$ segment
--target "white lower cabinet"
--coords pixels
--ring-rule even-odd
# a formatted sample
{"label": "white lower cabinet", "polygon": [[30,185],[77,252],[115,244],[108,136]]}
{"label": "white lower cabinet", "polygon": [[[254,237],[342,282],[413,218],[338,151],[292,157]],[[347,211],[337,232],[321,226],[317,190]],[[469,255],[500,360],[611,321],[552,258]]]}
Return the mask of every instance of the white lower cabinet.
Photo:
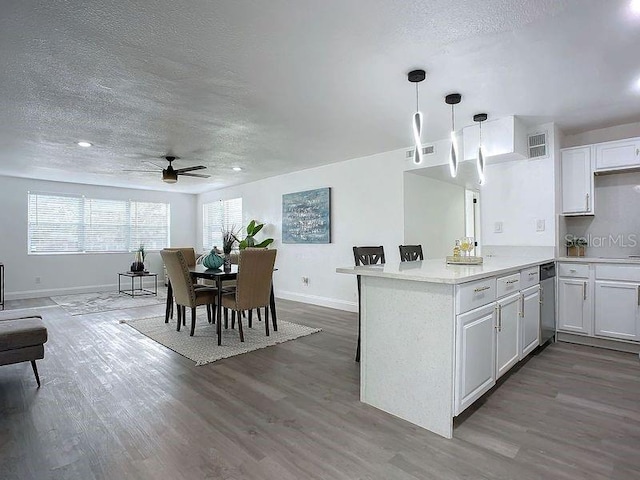
{"label": "white lower cabinet", "polygon": [[460,413],[486,392],[495,384],[496,376],[495,360],[496,348],[496,313],[495,302],[485,306],[457,316],[456,335],[456,379],[455,416]]}
{"label": "white lower cabinet", "polygon": [[519,359],[521,360],[539,346],[540,340],[540,286],[536,285],[522,291],[522,308],[520,320],[520,330],[521,334],[520,351]]}
{"label": "white lower cabinet", "polygon": [[591,323],[591,312],[589,292],[589,280],[586,278],[559,278],[557,283],[558,285],[558,329],[570,332],[588,334],[592,334]]}
{"label": "white lower cabinet", "polygon": [[521,309],[520,305],[521,297],[521,293],[516,293],[497,302],[497,319],[496,352],[496,378],[499,378],[518,362],[520,355],[520,315]]}
{"label": "white lower cabinet", "polygon": [[640,302],[640,285],[636,283],[609,281],[595,281],[595,334],[603,336],[629,340],[640,340],[640,322],[639,318]]}

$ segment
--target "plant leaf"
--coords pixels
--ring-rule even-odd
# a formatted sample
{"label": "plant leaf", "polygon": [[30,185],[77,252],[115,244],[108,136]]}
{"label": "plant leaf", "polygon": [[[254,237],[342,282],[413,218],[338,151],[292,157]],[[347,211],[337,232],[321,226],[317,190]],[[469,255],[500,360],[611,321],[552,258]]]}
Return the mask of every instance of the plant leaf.
{"label": "plant leaf", "polygon": [[257,248],[264,248],[273,243],[274,239],[270,238],[268,238],[259,243],[254,246]]}
{"label": "plant leaf", "polygon": [[252,235],[253,234],[252,232],[255,226],[255,220],[251,220],[251,221],[248,225],[246,230],[248,235]]}
{"label": "plant leaf", "polygon": [[264,224],[258,224],[254,226],[254,229],[252,235],[255,236],[264,226]]}
{"label": "plant leaf", "polygon": [[239,249],[242,250],[248,247],[246,240],[243,240],[239,242]]}

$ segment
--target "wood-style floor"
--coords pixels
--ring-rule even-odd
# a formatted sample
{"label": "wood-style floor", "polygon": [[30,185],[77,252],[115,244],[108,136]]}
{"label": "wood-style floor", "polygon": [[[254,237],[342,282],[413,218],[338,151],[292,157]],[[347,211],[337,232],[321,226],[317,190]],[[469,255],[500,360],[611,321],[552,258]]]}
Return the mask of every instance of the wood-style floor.
{"label": "wood-style floor", "polygon": [[640,367],[635,355],[566,344],[553,344],[519,368],[456,425],[453,441],[444,439],[359,402],[358,367],[353,361],[357,320],[354,314],[286,301],[278,301],[280,318],[322,328],[324,332],[201,367],[147,338],[117,320],[161,314],[163,306],[72,317],[56,306],[37,307],[49,330],[46,358],[38,363],[43,386],[37,390],[29,363],[0,367],[0,479],[22,479],[275,479],[279,480],[322,479],[640,479]]}

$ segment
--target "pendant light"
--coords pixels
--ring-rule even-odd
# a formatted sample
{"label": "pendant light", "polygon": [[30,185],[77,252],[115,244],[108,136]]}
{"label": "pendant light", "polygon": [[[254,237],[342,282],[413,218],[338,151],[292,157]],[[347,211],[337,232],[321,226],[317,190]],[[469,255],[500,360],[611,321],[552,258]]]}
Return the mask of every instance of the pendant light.
{"label": "pendant light", "polygon": [[408,81],[416,84],[416,111],[413,116],[412,125],[413,134],[415,146],[414,157],[414,163],[418,164],[422,163],[423,156],[421,139],[422,123],[423,123],[422,114],[419,109],[419,100],[418,83],[422,82],[426,77],[426,72],[423,70],[414,70],[408,73]]}
{"label": "pendant light", "polygon": [[480,185],[484,184],[485,180],[485,162],[483,153],[482,134],[482,122],[487,120],[488,116],[486,113],[480,113],[473,116],[473,120],[479,124],[479,141],[477,163],[476,163],[479,180]]}
{"label": "pendant light", "polygon": [[453,93],[446,96],[444,101],[451,106],[451,146],[449,158],[449,164],[451,177],[454,178],[457,176],[458,164],[457,154],[458,148],[456,135],[455,130],[455,126],[454,105],[461,103],[461,94],[457,93]]}

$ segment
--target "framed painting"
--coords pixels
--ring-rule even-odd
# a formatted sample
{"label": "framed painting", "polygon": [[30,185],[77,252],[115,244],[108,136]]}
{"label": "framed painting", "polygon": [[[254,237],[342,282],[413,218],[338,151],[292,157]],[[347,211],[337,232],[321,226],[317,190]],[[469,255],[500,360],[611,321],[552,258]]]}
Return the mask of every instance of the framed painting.
{"label": "framed painting", "polygon": [[327,187],[313,190],[284,194],[282,198],[282,242],[292,244],[327,244],[331,242],[331,232],[330,225],[331,209],[330,196],[331,188]]}

